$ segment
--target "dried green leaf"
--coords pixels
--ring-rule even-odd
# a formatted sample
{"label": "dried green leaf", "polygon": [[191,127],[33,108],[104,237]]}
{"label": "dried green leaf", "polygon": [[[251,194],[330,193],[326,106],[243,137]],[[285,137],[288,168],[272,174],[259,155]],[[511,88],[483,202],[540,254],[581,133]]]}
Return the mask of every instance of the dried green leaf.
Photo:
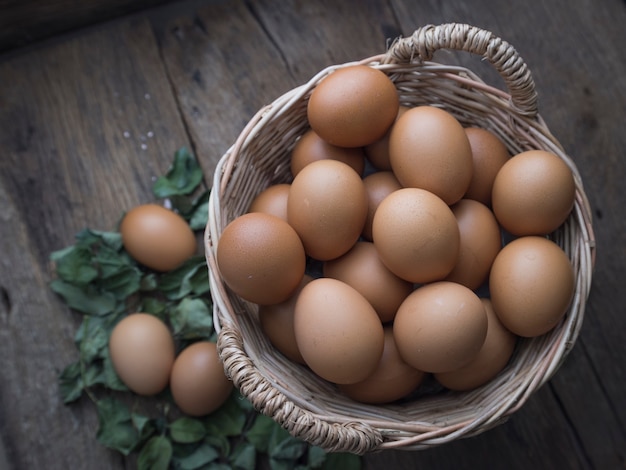
{"label": "dried green leaf", "polygon": [[326,451],[320,447],[316,446],[309,446],[308,450],[307,459],[307,468],[319,468],[323,464],[326,459],[327,455]]}
{"label": "dried green leaf", "polygon": [[140,291],[145,292],[153,291],[157,289],[158,285],[158,281],[157,277],[153,272],[148,274],[144,274],[140,281]]}
{"label": "dried green leaf", "polygon": [[246,439],[252,444],[253,444],[258,451],[266,454],[268,450],[268,446],[274,427],[280,426],[276,422],[269,417],[259,414],[254,419],[253,424],[245,434]]}
{"label": "dried green leaf", "polygon": [[170,322],[175,337],[186,340],[201,339],[209,339],[214,332],[212,316],[208,306],[204,300],[197,298],[194,299],[186,297],[170,312]]}
{"label": "dried green leaf", "polygon": [[232,470],[230,466],[229,465],[217,462],[211,462],[204,470]]}
{"label": "dried green leaf", "polygon": [[111,397],[106,397],[96,402],[99,422],[99,427],[96,436],[98,441],[105,446],[120,452],[124,455],[129,455],[135,448],[140,441],[140,437],[137,431],[133,425],[131,415],[127,407],[121,402]]}
{"label": "dried green leaf", "polygon": [[202,181],[203,176],[202,171],[195,157],[190,153],[188,149],[183,147],[176,152],[173,163],[164,176],[160,176],[155,182],[152,189],[156,198],[165,198],[178,195],[186,195],[192,193]]}
{"label": "dried green leaf", "polygon": [[140,451],[137,462],[138,470],[168,470],[172,455],[172,443],[164,436],[154,436],[147,441]]}
{"label": "dried green leaf", "polygon": [[194,200],[192,210],[188,219],[190,226],[192,230],[203,230],[206,226],[208,222],[208,206],[210,191],[206,190],[199,196]]}
{"label": "dried green leaf", "polygon": [[210,429],[203,442],[215,448],[221,455],[229,455],[231,447],[228,437],[222,435],[212,434],[211,435]]}
{"label": "dried green leaf", "polygon": [[81,360],[84,364],[88,364],[96,358],[101,357],[102,350],[107,348],[110,331],[110,327],[106,317],[96,317],[88,315],[84,315],[83,320],[76,333],[75,337],[75,341],[79,348]]}
{"label": "dried green leaf", "polygon": [[280,460],[297,460],[303,455],[307,448],[307,444],[305,442],[290,435],[288,431],[279,426],[275,426],[272,430],[268,444],[268,448],[267,452],[271,459]]}
{"label": "dried green leaf", "polygon": [[162,319],[168,308],[168,304],[160,300],[153,297],[145,297],[141,299],[139,311],[152,314]]}
{"label": "dried green leaf", "polygon": [[197,255],[189,259],[178,268],[172,271],[165,273],[159,278],[158,287],[161,292],[170,300],[179,300],[189,295],[201,295],[209,291],[209,286],[208,273],[205,256],[201,255]]}
{"label": "dried green leaf", "polygon": [[103,291],[112,293],[118,300],[122,300],[139,291],[142,274],[138,268],[133,266],[120,266],[118,271],[105,278],[99,278],[98,287]]}
{"label": "dried green leaf", "polygon": [[360,470],[362,465],[362,458],[356,454],[346,453],[328,453],[326,458],[324,462],[320,468],[323,470],[333,470],[340,468],[343,470]]}
{"label": "dried green leaf", "polygon": [[241,442],[234,448],[229,460],[233,469],[242,470],[255,470],[256,466],[256,457],[257,453],[254,445],[249,443]]}
{"label": "dried green leaf", "polygon": [[110,358],[110,353],[107,346],[101,353],[103,369],[102,373],[103,383],[106,387],[112,390],[119,391],[129,391],[128,387],[124,384],[116,372],[113,366],[112,362]]}
{"label": "dried green leaf", "polygon": [[246,422],[246,416],[237,405],[232,398],[225,402],[222,406],[211,414],[206,419],[206,426],[208,434],[212,435],[231,436],[237,436],[241,434]]}
{"label": "dried green leaf", "polygon": [[93,387],[95,385],[104,383],[104,377],[101,362],[85,365],[82,375],[85,388]]}
{"label": "dried green leaf", "polygon": [[203,442],[192,451],[182,456],[174,456],[173,461],[175,468],[182,470],[189,470],[204,469],[210,463],[218,459],[220,455],[218,451],[211,445],[205,442]]}
{"label": "dried green leaf", "polygon": [[55,262],[56,272],[59,278],[71,284],[84,285],[94,280],[98,275],[98,270],[94,267],[91,253],[87,248],[83,248],[76,246],[72,246],[55,252],[51,254],[51,260]]}
{"label": "dried green leaf", "polygon": [[255,410],[254,405],[245,397],[240,393],[238,389],[234,389],[233,392],[233,398],[232,398],[235,402],[241,409],[247,413],[254,412]]}
{"label": "dried green leaf", "polygon": [[76,235],[77,245],[91,247],[95,249],[101,246],[106,246],[118,252],[123,246],[121,234],[118,232],[109,232],[90,229],[84,229]]}
{"label": "dried green leaf", "polygon": [[206,430],[202,421],[188,417],[181,417],[170,424],[169,430],[171,439],[175,442],[180,443],[193,443],[201,441],[206,436]]}
{"label": "dried green leaf", "polygon": [[293,461],[289,461],[289,460],[269,458],[269,462],[271,470],[295,470],[295,462]]}
{"label": "dried green leaf", "polygon": [[65,405],[79,399],[82,394],[84,388],[84,384],[82,378],[80,364],[78,361],[69,365],[63,370],[59,376],[59,384],[61,396]]}
{"label": "dried green leaf", "polygon": [[114,295],[106,292],[102,293],[97,292],[93,285],[88,285],[83,288],[78,287],[62,280],[56,279],[51,282],[50,286],[52,290],[63,298],[65,302],[70,308],[83,313],[91,315],[105,315],[115,310],[117,301]]}
{"label": "dried green leaf", "polygon": [[151,435],[155,431],[153,420],[146,416],[142,415],[138,413],[131,413],[131,421],[133,425],[139,434],[141,440],[143,440]]}

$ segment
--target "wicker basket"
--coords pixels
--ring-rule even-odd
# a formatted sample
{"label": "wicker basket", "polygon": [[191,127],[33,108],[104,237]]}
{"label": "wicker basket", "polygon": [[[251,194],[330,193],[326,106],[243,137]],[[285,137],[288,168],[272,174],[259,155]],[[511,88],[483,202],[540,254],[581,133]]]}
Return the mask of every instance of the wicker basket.
{"label": "wicker basket", "polygon": [[[418,30],[410,37],[399,39],[391,45],[387,53],[360,61],[328,67],[303,85],[288,92],[260,110],[251,120],[217,166],[209,207],[209,221],[205,235],[206,250],[214,307],[214,322],[219,333],[218,346],[226,371],[240,391],[261,412],[271,417],[293,435],[329,451],[344,451],[359,454],[385,449],[417,450],[478,434],[499,424],[523,405],[530,396],[556,372],[578,336],[590,287],[595,255],[595,244],[591,223],[591,213],[578,171],[538,114],[535,87],[526,65],[510,45],[487,31],[465,24],[446,24],[438,26],[428,25]],[[236,217],[244,213],[254,197],[269,185],[290,180],[289,156],[297,137],[309,129],[305,111],[310,93],[323,78],[337,69],[357,63],[369,65],[386,73],[396,85],[402,104],[409,106],[428,104],[442,107],[452,113],[462,124],[488,128],[503,140],[512,154],[531,149],[544,149],[561,157],[575,173],[576,201],[572,215],[552,237],[568,254],[576,272],[576,293],[570,308],[561,323],[550,332],[540,337],[520,340],[508,366],[490,383],[469,392],[452,392],[434,388],[400,403],[378,406],[357,403],[337,393],[335,386],[320,379],[304,367],[289,360],[274,350],[260,330],[256,307],[233,294],[220,279],[216,263],[216,242],[225,226]],[[459,50],[481,55],[491,63],[503,78],[510,94],[488,85],[466,68],[431,62],[432,53],[440,49]]]}

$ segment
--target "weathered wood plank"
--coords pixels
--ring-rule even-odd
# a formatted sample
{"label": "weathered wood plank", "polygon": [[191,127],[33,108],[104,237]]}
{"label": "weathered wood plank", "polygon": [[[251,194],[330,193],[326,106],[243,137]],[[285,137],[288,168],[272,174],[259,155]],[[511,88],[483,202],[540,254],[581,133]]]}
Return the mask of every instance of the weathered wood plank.
{"label": "weathered wood plank", "polygon": [[169,0],[91,0],[87,1],[73,0],[0,0],[0,51],[24,46],[57,34],[80,28],[144,9],[168,2]]}
{"label": "weathered wood plank", "polygon": [[[0,163],[3,179],[20,210],[26,217],[42,262],[46,258],[51,247],[59,247],[71,241],[72,234],[86,226],[114,227],[125,208],[147,200],[151,193],[152,178],[165,172],[175,150],[188,142],[148,22],[133,21],[97,30],[93,34],[77,37],[65,43],[10,60],[2,64],[1,74],[6,85],[2,90],[2,145],[6,152]],[[34,230],[42,225],[49,230]]]}
{"label": "weathered wood plank", "polygon": [[56,375],[78,357],[72,340],[78,321],[49,290],[48,285],[52,274],[48,265],[48,254],[72,243],[74,234],[83,228],[113,229],[124,209],[151,199],[152,178],[166,171],[176,148],[189,144],[148,21],[140,20],[116,23],[75,38],[17,56],[0,63],[0,129],[0,146],[3,150],[0,166],[0,251],[3,255],[0,283],[4,301],[0,316],[0,384],[0,434],[5,445],[9,462],[16,468],[119,468],[125,465],[119,454],[107,450],[95,440],[97,420],[94,406],[86,400],[76,406],[65,407],[60,400]]}
{"label": "weathered wood plank", "polygon": [[234,142],[240,131],[257,110],[267,103],[295,86],[295,82],[285,71],[284,62],[251,16],[244,2],[219,2],[209,6],[157,22],[157,30],[162,46],[162,54],[185,121],[199,158],[206,174],[211,174],[218,160]]}
{"label": "weathered wood plank", "polygon": [[77,359],[72,341],[76,324],[47,286],[49,274],[37,258],[35,248],[21,210],[3,183],[0,187],[1,221],[0,251],[3,255],[0,282],[4,298],[0,310],[0,354],[2,358],[0,400],[0,430],[10,468],[39,468],[53,462],[52,468],[70,468],[78,463],[87,464],[98,462],[99,468],[120,468],[123,462],[120,457],[109,452],[95,441],[97,422],[93,406],[87,402],[68,409],[62,404],[57,385],[57,374],[68,364]]}
{"label": "weathered wood plank", "polygon": [[291,0],[282,3],[283,7],[279,10],[275,10],[273,1],[263,0],[251,4],[254,13],[272,41],[286,60],[288,69],[298,83],[306,81],[328,66],[362,59],[385,52],[388,41],[401,34],[393,12],[386,3],[372,0],[362,2],[325,0],[314,2]]}
{"label": "weathered wood plank", "polygon": [[[395,31],[390,11],[377,2],[366,2],[366,9],[350,9],[350,2],[291,2],[283,4],[278,12],[271,3],[234,1],[213,4],[173,19],[159,16],[155,22],[162,45],[164,59],[192,138],[206,171],[212,171],[217,161],[228,148],[255,112],[284,93],[308,80],[325,66],[367,57],[385,50],[386,32]],[[350,10],[352,20],[341,28],[328,27],[326,20],[344,17]],[[374,20],[382,18],[382,25]]]}

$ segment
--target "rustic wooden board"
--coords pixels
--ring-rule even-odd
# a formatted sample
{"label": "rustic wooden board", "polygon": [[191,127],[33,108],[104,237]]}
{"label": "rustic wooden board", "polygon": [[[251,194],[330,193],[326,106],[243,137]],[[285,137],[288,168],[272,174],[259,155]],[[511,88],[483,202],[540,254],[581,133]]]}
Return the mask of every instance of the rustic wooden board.
{"label": "rustic wooden board", "polygon": [[25,46],[37,41],[57,34],[84,27],[127,14],[168,2],[169,0],[90,0],[86,1],[78,0],[0,0],[0,51]]}
{"label": "rustic wooden board", "polygon": [[[184,2],[55,40],[0,58],[0,208],[0,384],[0,435],[9,461],[17,468],[123,468],[124,461],[95,442],[96,415],[89,402],[70,408],[61,405],[56,386],[56,375],[76,354],[71,340],[77,321],[48,289],[50,252],[71,243],[73,235],[83,227],[113,228],[123,209],[151,199],[152,176],[162,174],[178,146],[189,145],[197,154],[208,175],[255,111],[327,66],[382,53],[388,40],[428,23],[467,22],[489,29],[515,45],[532,69],[539,93],[541,114],[579,167],[594,213],[599,256],[581,337],[558,374],[505,424],[478,436],[421,452],[386,451],[365,457],[366,469],[581,468],[623,468],[626,461],[626,408],[621,404],[626,391],[626,321],[624,317],[626,266],[626,203],[623,118],[626,108],[626,59],[625,4],[559,0],[539,5],[478,2],[421,2],[418,9],[412,1],[374,2],[289,0],[277,8],[274,2],[262,0],[255,2]],[[499,81],[495,73],[477,58],[441,52],[434,59],[462,63],[484,74],[486,81]]]}
{"label": "rustic wooden board", "polygon": [[94,406],[85,400],[80,406],[66,407],[61,403],[57,383],[58,372],[77,358],[73,337],[79,319],[69,312],[47,286],[52,276],[47,261],[51,252],[73,243],[73,234],[85,227],[107,230],[114,228],[124,208],[152,200],[151,191],[152,178],[166,171],[175,149],[188,142],[148,21],[142,20],[114,24],[82,36],[0,63],[0,129],[0,147],[4,150],[0,162],[0,251],[2,255],[0,278],[3,300],[0,304],[0,434],[5,445],[8,460],[17,468],[119,468],[124,466],[121,456],[102,447],[95,439],[97,420]]}

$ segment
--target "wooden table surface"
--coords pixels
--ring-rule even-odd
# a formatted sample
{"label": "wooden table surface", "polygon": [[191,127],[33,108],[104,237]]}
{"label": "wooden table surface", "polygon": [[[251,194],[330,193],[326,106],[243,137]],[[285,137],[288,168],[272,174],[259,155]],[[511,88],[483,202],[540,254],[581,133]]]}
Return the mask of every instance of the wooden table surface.
{"label": "wooden table surface", "polygon": [[[96,442],[97,415],[87,399],[69,408],[59,398],[57,374],[78,356],[72,339],[78,320],[47,286],[53,275],[49,261],[50,252],[72,244],[74,235],[84,227],[112,230],[122,210],[151,200],[152,177],[165,173],[175,150],[185,145],[195,152],[208,176],[254,112],[327,66],[383,53],[389,40],[429,23],[466,22],[487,29],[513,44],[532,70],[539,96],[540,113],[580,170],[594,215],[597,244],[597,262],[584,324],[578,341],[561,369],[507,422],[476,437],[419,452],[387,451],[365,456],[365,468],[508,469],[626,469],[626,183],[626,28],[626,4],[622,1],[557,0],[546,2],[368,0],[322,0],[248,1],[234,0],[227,2],[178,2],[68,33],[0,54],[0,443],[0,466],[18,469],[113,469],[127,466],[121,456]],[[499,79],[476,57],[442,53],[435,60],[457,60],[493,81]]]}

